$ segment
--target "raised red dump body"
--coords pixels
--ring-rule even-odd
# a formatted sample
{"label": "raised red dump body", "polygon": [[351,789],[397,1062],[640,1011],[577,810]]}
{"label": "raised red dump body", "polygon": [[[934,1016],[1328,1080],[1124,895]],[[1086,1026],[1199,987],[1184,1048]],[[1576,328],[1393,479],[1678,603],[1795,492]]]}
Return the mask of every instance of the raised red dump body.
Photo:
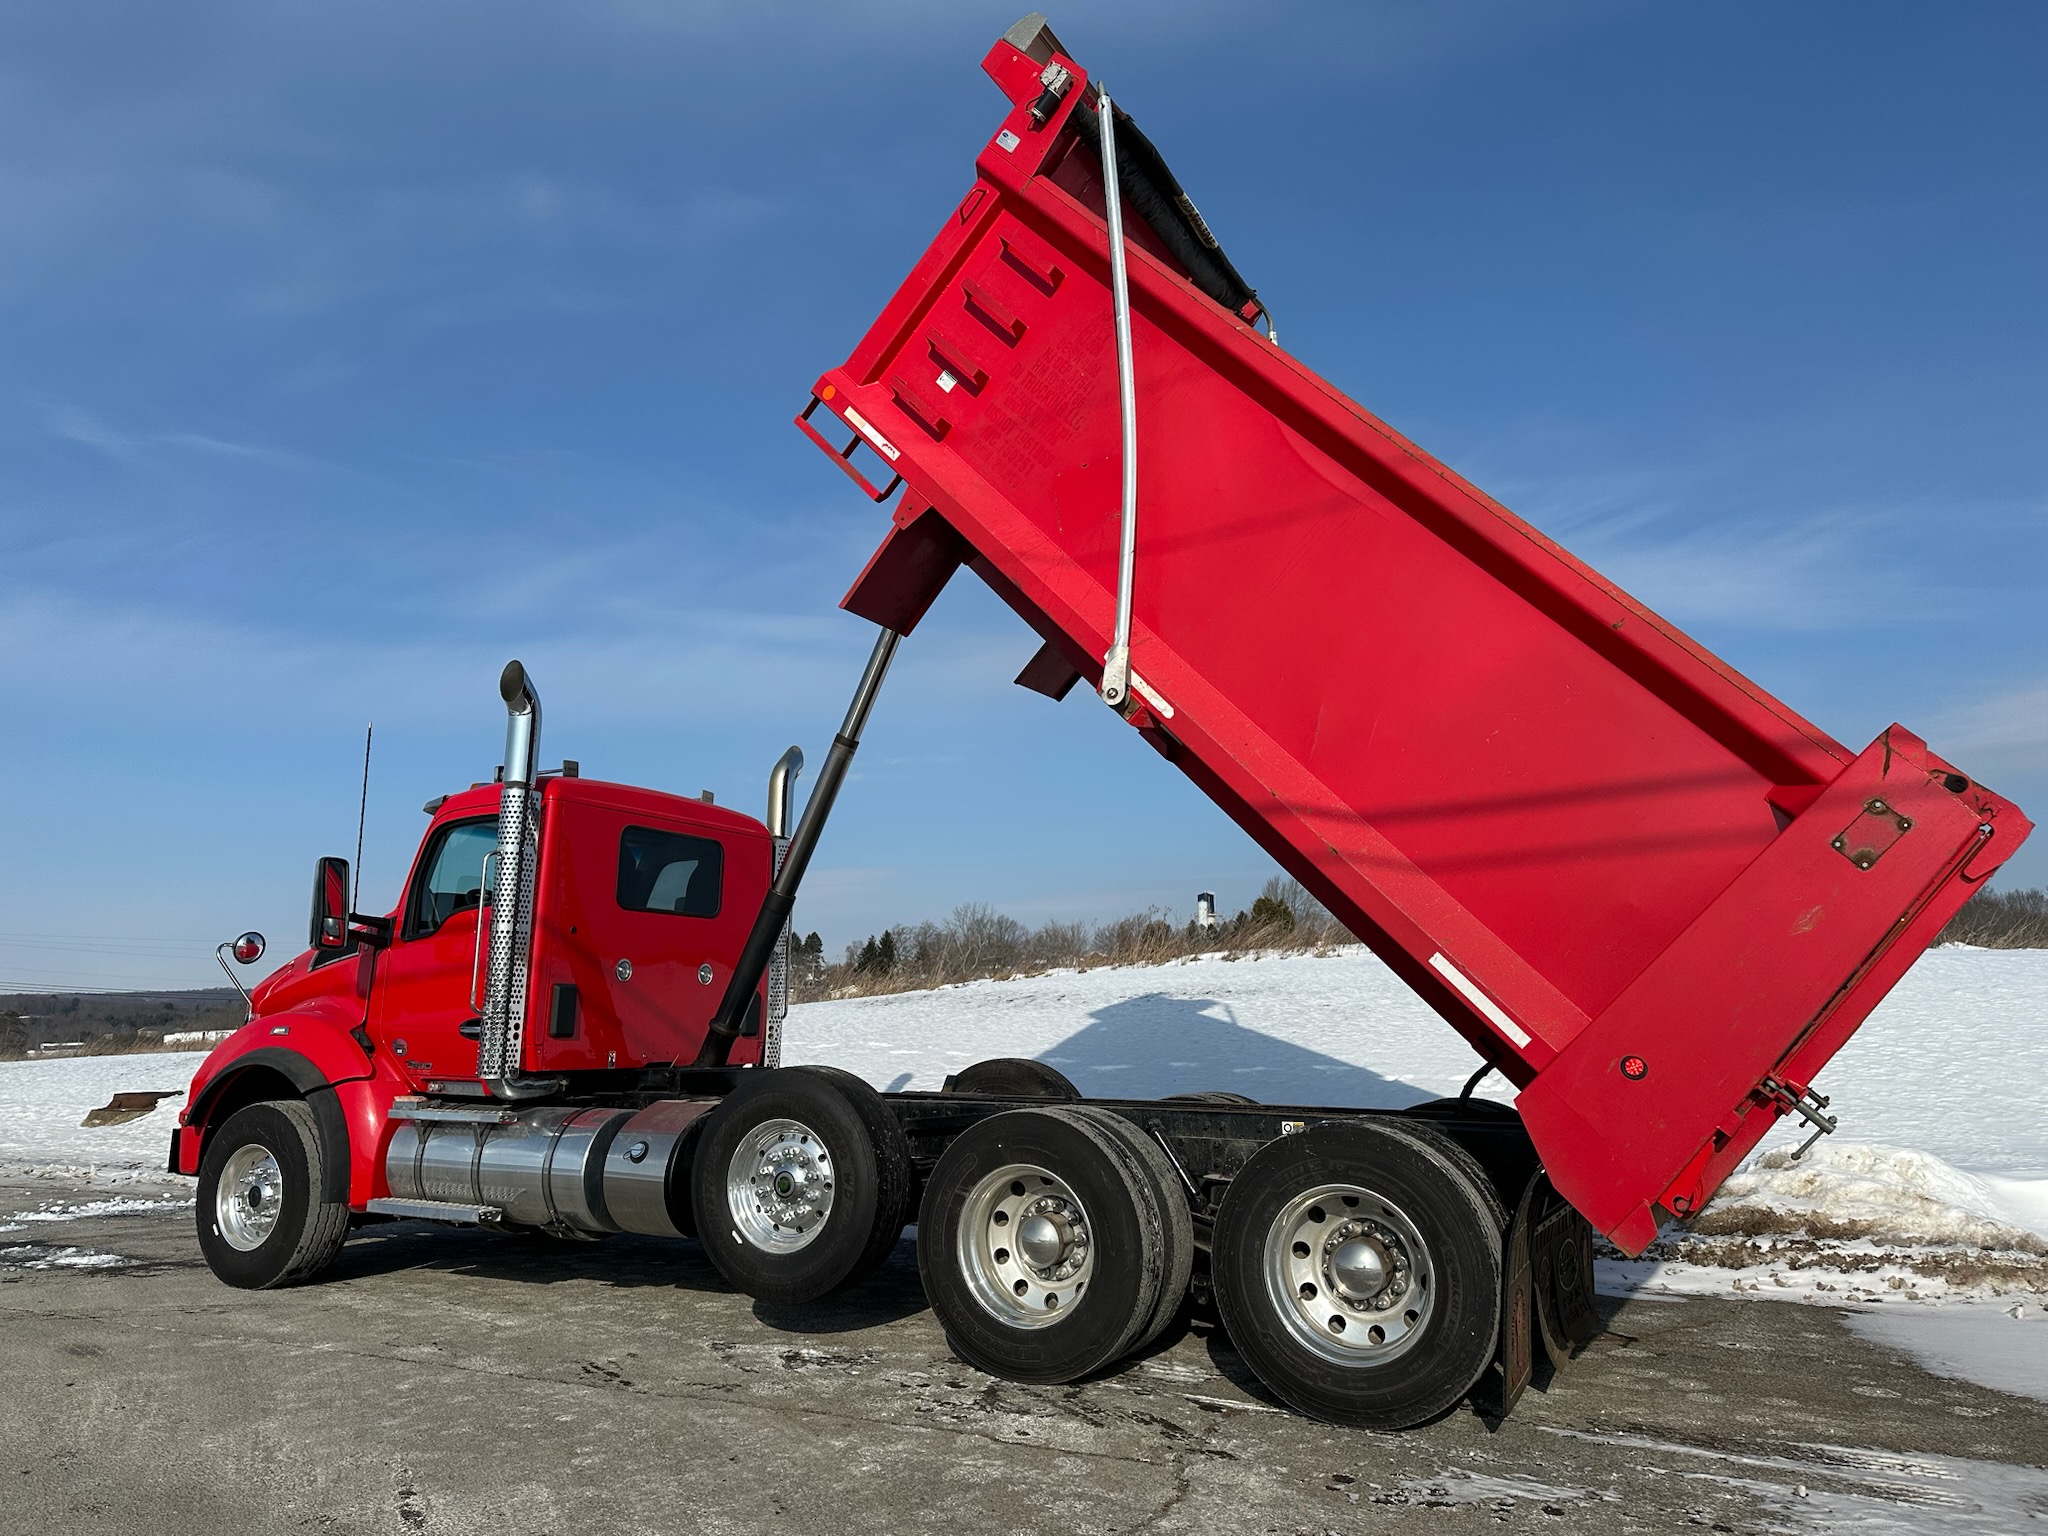
{"label": "raised red dump body", "polygon": [[[1130,721],[1517,1085],[1522,1116],[1558,1189],[1627,1252],[1641,1251],[1660,1215],[1698,1210],[1964,902],[2031,830],[2020,812],[1895,725],[1859,754],[1833,740],[1316,376],[1196,285],[1132,204],[1126,185],[1139,467]],[[1076,678],[1098,681],[1112,636],[1119,544],[1119,403],[1100,159],[1082,122],[1095,108],[1085,69],[1043,43],[1028,54],[1005,40],[984,61],[1014,106],[976,162],[977,180],[845,365],[822,375],[802,423],[820,443],[832,412],[854,477],[852,449],[863,441],[905,485],[887,537],[844,601],[854,613],[907,633],[963,563],[990,583],[1047,645],[1019,681],[1059,697]],[[1047,65],[1071,72],[1064,96],[1047,97]]]}

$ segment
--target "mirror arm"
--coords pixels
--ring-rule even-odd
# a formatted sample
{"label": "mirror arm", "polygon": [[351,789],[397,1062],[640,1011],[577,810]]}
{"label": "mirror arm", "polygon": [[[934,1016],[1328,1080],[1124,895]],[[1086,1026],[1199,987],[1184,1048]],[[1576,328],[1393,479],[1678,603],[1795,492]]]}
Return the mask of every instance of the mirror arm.
{"label": "mirror arm", "polygon": [[232,940],[219,945],[215,952],[216,960],[240,996],[246,1008],[252,1007],[250,991],[229,964],[229,956],[232,946]]}
{"label": "mirror arm", "polygon": [[394,920],[388,916],[376,916],[350,912],[347,919],[347,929],[350,935],[362,943],[375,948],[386,948],[392,944],[394,935]]}

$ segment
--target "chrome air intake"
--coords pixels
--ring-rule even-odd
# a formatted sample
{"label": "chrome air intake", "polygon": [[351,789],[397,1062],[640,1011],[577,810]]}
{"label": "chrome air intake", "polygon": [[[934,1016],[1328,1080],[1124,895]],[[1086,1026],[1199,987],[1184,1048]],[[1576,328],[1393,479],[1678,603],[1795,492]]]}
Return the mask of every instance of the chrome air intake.
{"label": "chrome air intake", "polygon": [[393,1132],[385,1157],[385,1173],[392,1200],[475,1208],[496,1223],[590,1236],[622,1231],[672,1237],[688,1235],[690,1133],[714,1100],[663,1100],[638,1111],[612,1107],[547,1106],[522,1110],[450,1108],[401,1101],[392,1108]]}
{"label": "chrome air intake", "polygon": [[539,830],[536,769],[541,713],[538,698],[521,663],[513,659],[501,674],[500,689],[508,714],[495,860],[497,866],[490,923],[486,992],[480,1012],[479,1074],[494,1097],[514,1099],[551,1092],[558,1084],[520,1080]]}

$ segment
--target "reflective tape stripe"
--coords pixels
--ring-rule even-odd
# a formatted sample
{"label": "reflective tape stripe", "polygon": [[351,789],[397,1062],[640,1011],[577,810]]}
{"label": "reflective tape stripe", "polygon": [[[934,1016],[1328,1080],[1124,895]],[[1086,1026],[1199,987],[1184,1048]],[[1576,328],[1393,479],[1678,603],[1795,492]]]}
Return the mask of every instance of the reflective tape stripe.
{"label": "reflective tape stripe", "polygon": [[1439,951],[1431,957],[1429,964],[1506,1036],[1519,1047],[1526,1047],[1532,1043],[1532,1037]]}

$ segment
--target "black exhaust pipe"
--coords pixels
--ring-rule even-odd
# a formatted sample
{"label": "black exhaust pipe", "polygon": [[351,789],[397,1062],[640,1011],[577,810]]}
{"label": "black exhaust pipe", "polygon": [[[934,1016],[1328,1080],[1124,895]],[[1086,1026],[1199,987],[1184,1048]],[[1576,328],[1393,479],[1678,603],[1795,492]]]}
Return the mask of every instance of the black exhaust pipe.
{"label": "black exhaust pipe", "polygon": [[773,884],[762,905],[693,1066],[706,1069],[724,1066],[793,908],[795,895],[859,744],[867,719],[901,637],[897,631],[881,630],[840,729],[833,742]]}

